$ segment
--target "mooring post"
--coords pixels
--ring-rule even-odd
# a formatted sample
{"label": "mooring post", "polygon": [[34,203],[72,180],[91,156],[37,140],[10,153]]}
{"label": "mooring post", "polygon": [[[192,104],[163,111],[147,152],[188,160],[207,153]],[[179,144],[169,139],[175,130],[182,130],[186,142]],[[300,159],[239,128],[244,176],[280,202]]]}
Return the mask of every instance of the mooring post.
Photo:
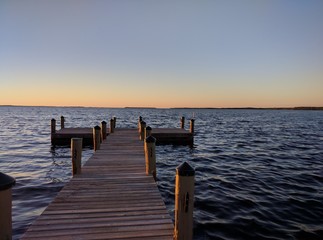
{"label": "mooring post", "polygon": [[0,172],[0,225],[0,239],[8,240],[12,239],[12,189],[11,189],[14,184],[15,186],[15,179],[5,174]]}
{"label": "mooring post", "polygon": [[156,180],[156,156],[155,149],[156,139],[150,135],[145,140],[144,148],[145,152],[146,173],[147,175],[152,174],[154,178],[155,182]]}
{"label": "mooring post", "polygon": [[138,131],[140,134],[141,130],[141,122],[143,121],[141,116],[139,116],[138,123]]}
{"label": "mooring post", "polygon": [[113,124],[114,122],[113,127],[115,130],[116,126],[116,117],[113,117]]}
{"label": "mooring post", "polygon": [[150,136],[152,132],[152,128],[149,126],[148,125],[145,129],[145,139],[149,136]]}
{"label": "mooring post", "polygon": [[175,217],[174,240],[193,240],[193,218],[194,196],[194,184],[195,170],[186,162],[185,162],[178,167],[177,166],[176,173],[175,200]]}
{"label": "mooring post", "polygon": [[185,123],[185,118],[183,115],[181,118],[181,122],[180,120],[181,124],[181,128],[184,129]]}
{"label": "mooring post", "polygon": [[114,121],[112,117],[110,120],[110,133],[114,133]]}
{"label": "mooring post", "polygon": [[140,131],[141,129],[140,134],[140,140],[144,141],[145,134],[146,122],[142,121],[141,122],[141,126]]}
{"label": "mooring post", "polygon": [[107,122],[103,121],[101,123],[101,135],[102,141],[106,139],[107,135]]}
{"label": "mooring post", "polygon": [[56,121],[53,117],[53,119],[51,119],[51,140],[53,144],[54,136],[55,132],[56,134]]}
{"label": "mooring post", "polygon": [[190,122],[190,133],[194,134],[194,124],[195,120],[193,119],[191,119]]}
{"label": "mooring post", "polygon": [[71,149],[72,167],[72,171],[73,175],[80,174],[81,174],[81,168],[82,150],[82,142],[83,142],[82,138],[71,138]]}
{"label": "mooring post", "polygon": [[65,126],[65,120],[64,116],[61,116],[61,128],[62,130]]}
{"label": "mooring post", "polygon": [[95,126],[93,129],[93,139],[94,147],[94,151],[96,151],[100,149],[100,132],[101,128],[99,126]]}

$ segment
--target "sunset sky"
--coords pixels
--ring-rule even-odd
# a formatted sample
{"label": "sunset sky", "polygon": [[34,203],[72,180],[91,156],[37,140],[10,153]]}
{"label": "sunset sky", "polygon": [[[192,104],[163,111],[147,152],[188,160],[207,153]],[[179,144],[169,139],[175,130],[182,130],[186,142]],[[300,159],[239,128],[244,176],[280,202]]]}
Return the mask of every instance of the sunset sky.
{"label": "sunset sky", "polygon": [[323,0],[318,0],[227,0],[182,1],[128,0],[77,0],[73,1],[63,0],[28,0],[22,1],[0,0],[0,105],[75,106],[116,107],[266,107],[323,106]]}

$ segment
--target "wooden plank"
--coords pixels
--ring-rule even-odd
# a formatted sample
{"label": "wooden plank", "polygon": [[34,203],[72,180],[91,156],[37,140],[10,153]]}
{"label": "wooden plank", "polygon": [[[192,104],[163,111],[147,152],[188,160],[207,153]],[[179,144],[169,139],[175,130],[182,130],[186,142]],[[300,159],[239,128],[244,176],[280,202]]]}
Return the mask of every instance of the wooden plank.
{"label": "wooden plank", "polygon": [[143,230],[146,228],[142,226],[131,226],[119,227],[117,233],[112,229],[108,227],[101,227],[89,229],[88,228],[84,228],[75,231],[70,229],[57,232],[53,231],[48,234],[41,231],[31,233],[30,237],[24,239],[44,239],[48,240],[52,239],[56,240],[57,239],[103,239],[170,239],[169,235],[173,234],[171,230],[167,229],[167,225],[162,224],[151,227],[149,230]]}
{"label": "wooden plank", "polygon": [[115,133],[109,135],[107,139],[83,167],[81,175],[75,175],[65,186],[53,201],[27,231],[22,239],[141,239],[173,239],[173,225],[171,219],[152,176],[146,176],[145,171],[145,166],[143,142],[139,140],[137,129],[116,129]]}

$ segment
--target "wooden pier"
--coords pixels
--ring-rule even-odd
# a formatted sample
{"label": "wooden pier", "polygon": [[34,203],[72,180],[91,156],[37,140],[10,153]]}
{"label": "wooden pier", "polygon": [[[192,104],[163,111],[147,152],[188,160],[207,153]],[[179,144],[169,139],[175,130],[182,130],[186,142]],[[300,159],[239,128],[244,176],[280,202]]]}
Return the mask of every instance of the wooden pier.
{"label": "wooden pier", "polygon": [[75,175],[58,194],[55,199],[37,219],[24,235],[22,239],[148,239],[173,239],[174,227],[152,175],[146,175],[145,170],[144,147],[143,142],[139,138],[137,129],[115,129],[114,133],[109,135],[100,147],[82,168],[81,174]]}

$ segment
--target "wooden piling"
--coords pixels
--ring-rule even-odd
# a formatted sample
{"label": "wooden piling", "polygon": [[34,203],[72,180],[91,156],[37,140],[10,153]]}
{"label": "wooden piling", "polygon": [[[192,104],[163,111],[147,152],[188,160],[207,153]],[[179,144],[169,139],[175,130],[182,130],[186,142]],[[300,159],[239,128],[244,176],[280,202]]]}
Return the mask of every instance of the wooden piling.
{"label": "wooden piling", "polygon": [[194,134],[194,124],[195,120],[193,119],[191,119],[190,122],[190,133]]}
{"label": "wooden piling", "polygon": [[95,126],[93,129],[93,139],[94,151],[96,151],[100,149],[100,132],[101,128],[99,126]]}
{"label": "wooden piling", "polygon": [[114,121],[112,117],[110,120],[110,133],[113,133],[114,131]]}
{"label": "wooden piling", "polygon": [[138,131],[140,134],[141,130],[141,123],[143,120],[141,116],[139,116],[138,123]]}
{"label": "wooden piling", "polygon": [[141,120],[140,135],[140,140],[144,141],[145,139],[145,134],[146,122],[142,121]]}
{"label": "wooden piling", "polygon": [[145,139],[149,136],[150,136],[152,132],[152,128],[149,126],[148,125],[145,129]]}
{"label": "wooden piling", "polygon": [[0,172],[0,239],[3,240],[12,239],[12,191],[11,189],[14,184],[15,186],[15,179],[5,174]]}
{"label": "wooden piling", "polygon": [[107,135],[107,123],[104,121],[102,121],[101,124],[101,135],[102,141],[106,139]]}
{"label": "wooden piling", "polygon": [[180,121],[181,123],[181,128],[184,129],[185,123],[185,118],[186,117],[182,116]]}
{"label": "wooden piling", "polygon": [[56,132],[56,121],[53,117],[53,119],[51,119],[51,140],[53,143],[54,135]]}
{"label": "wooden piling", "polygon": [[81,174],[81,168],[82,150],[82,138],[72,138],[71,141],[71,149],[72,167],[72,171],[73,175],[80,174]]}
{"label": "wooden piling", "polygon": [[61,129],[65,128],[65,120],[64,116],[61,116]]}
{"label": "wooden piling", "polygon": [[116,117],[113,117],[113,124],[114,122],[113,126],[115,130],[116,127]]}
{"label": "wooden piling", "polygon": [[155,149],[156,139],[150,135],[145,140],[144,148],[145,152],[146,173],[148,176],[149,174],[153,175],[153,176],[156,182],[156,156]]}
{"label": "wooden piling", "polygon": [[176,170],[176,175],[175,198],[175,216],[174,239],[176,240],[193,240],[193,218],[194,196],[194,184],[195,170],[186,162],[182,163]]}

